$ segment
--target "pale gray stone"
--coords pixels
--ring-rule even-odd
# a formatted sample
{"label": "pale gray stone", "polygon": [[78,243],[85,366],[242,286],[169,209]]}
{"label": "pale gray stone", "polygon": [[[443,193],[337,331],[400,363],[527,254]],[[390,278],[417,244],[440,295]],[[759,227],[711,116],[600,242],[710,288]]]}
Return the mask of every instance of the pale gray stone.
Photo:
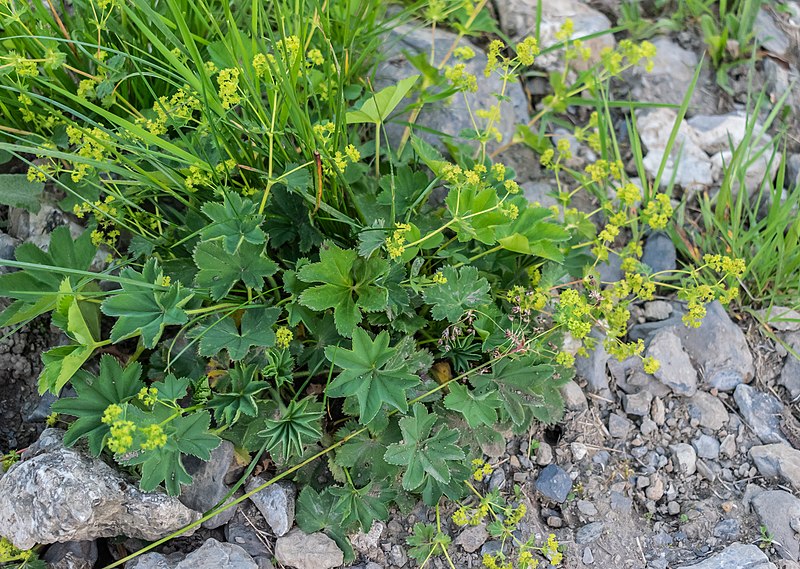
{"label": "pale gray stone", "polygon": [[656,301],[644,302],[644,315],[647,320],[652,321],[661,321],[669,318],[673,311],[672,303],[660,300],[654,300]]}
{"label": "pale gray stone", "polygon": [[644,390],[637,393],[623,395],[623,401],[625,413],[629,415],[641,416],[642,417],[649,415],[651,404],[654,396],[648,391]]}
{"label": "pale gray stone", "polygon": [[[296,492],[293,484],[285,481],[279,481],[252,495],[250,499],[256,506],[272,529],[276,536],[283,536],[290,530],[294,522]],[[247,482],[245,489],[247,493],[267,482],[262,477],[254,476]]]}
{"label": "pale gray stone", "polygon": [[762,476],[771,478],[779,476],[786,480],[796,491],[800,492],[800,450],[796,449],[785,443],[777,443],[752,447],[749,454]]}
{"label": "pale gray stone", "polygon": [[586,396],[580,386],[573,381],[570,381],[561,387],[561,395],[564,400],[566,409],[570,411],[582,411],[588,409],[588,402]]}
{"label": "pale gray stone", "polygon": [[762,8],[758,11],[753,28],[757,42],[766,50],[782,58],[787,56],[791,47],[791,40],[776,22],[768,10]]}
{"label": "pale gray stone", "polygon": [[190,553],[184,557],[180,554],[167,556],[157,553],[148,553],[136,558],[125,565],[126,569],[259,569],[259,565],[240,547],[234,544],[220,542],[213,538],[209,538],[200,548]]}
{"label": "pale gray stone", "polygon": [[75,449],[63,448],[63,430],[48,428],[26,454],[26,459],[15,464],[0,480],[0,534],[6,537],[18,548],[29,549],[38,543],[43,544],[65,541],[80,541],[122,535],[154,541],[198,519],[201,514],[187,508],[175,498],[161,493],[143,493],[104,462]]}
{"label": "pale gray stone", "polygon": [[[796,331],[800,330],[800,313],[788,307],[778,306],[772,306],[771,308],[767,308],[756,311],[756,313],[763,322],[769,325],[773,329],[784,332]],[[798,163],[800,163],[800,155],[794,155],[798,157]],[[800,172],[797,173],[800,177]]]}
{"label": "pale gray stone", "polygon": [[679,443],[670,446],[670,448],[673,452],[673,457],[677,463],[676,466],[679,471],[680,472],[687,476],[694,474],[696,470],[697,455],[694,449],[691,445],[684,443]]}
{"label": "pale gray stone", "polygon": [[682,565],[679,569],[776,569],[775,565],[771,563],[765,553],[755,545],[738,543],[733,543],[722,551],[698,563],[690,565]]}
{"label": "pale gray stone", "polygon": [[[473,47],[476,57],[465,63],[467,72],[478,76],[478,90],[474,93],[466,93],[466,97],[458,93],[447,101],[440,101],[426,105],[416,120],[417,125],[452,136],[458,137],[462,130],[475,130],[469,114],[499,103],[494,95],[504,91],[503,81],[496,73],[485,79],[483,73],[487,60],[486,53],[479,47],[462,38],[459,45]],[[440,56],[446,54],[458,35],[438,27],[433,37],[430,29],[419,23],[415,25],[404,24],[391,29],[380,46],[384,60],[377,68],[375,79],[375,91],[388,86],[395,85],[401,80],[421,72],[408,61],[406,54],[430,54],[433,47]],[[527,123],[529,119],[527,98],[519,82],[513,81],[505,85],[505,99],[500,104],[500,120],[494,123],[505,142],[510,142],[518,125]],[[393,148],[397,147],[406,126],[393,122],[386,125],[387,134]],[[430,143],[442,148],[443,144],[439,136],[419,129],[416,134]],[[399,105],[398,110],[414,101],[406,99]],[[493,140],[489,147],[496,146]],[[399,120],[407,120],[406,115]]]}
{"label": "pale gray stone", "polygon": [[454,541],[455,545],[460,545],[467,553],[472,553],[478,550],[487,540],[489,536],[485,524],[480,524],[476,526],[470,526],[463,530]]}
{"label": "pale gray stone", "polygon": [[782,370],[777,382],[787,389],[791,398],[794,399],[800,397],[800,360],[793,354],[800,354],[800,332],[790,332],[786,334],[785,340],[791,349],[786,356]]}
{"label": "pale gray stone", "polygon": [[786,442],[786,439],[782,436],[780,426],[781,415],[783,404],[773,395],[759,390],[751,386],[742,384],[737,387],[734,393],[734,398],[744,421],[748,424],[763,443],[773,443]]}
{"label": "pale gray stone", "polygon": [[688,355],[684,350],[680,340],[669,328],[656,333],[647,350],[647,355],[654,358],[660,362],[660,368],[655,372],[654,377],[672,389],[678,395],[693,396],[697,390],[697,374]]}
{"label": "pale gray stone", "polygon": [[[573,33],[571,37],[575,39],[598,32],[606,32],[613,26],[606,16],[578,0],[548,0],[542,3],[542,14],[539,38],[539,46],[544,49],[558,43],[556,34],[568,18],[573,22]],[[536,37],[537,0],[505,0],[498,12],[500,27],[515,43],[528,36]],[[561,70],[563,66],[562,61],[563,51],[559,50],[537,56],[536,66],[552,71]],[[604,47],[614,48],[615,42],[613,34],[608,33],[586,41],[586,45],[592,49],[592,61],[596,61]],[[581,61],[574,61],[571,65],[585,65]]]}
{"label": "pale gray stone", "polygon": [[720,444],[718,440],[711,436],[702,434],[691,442],[696,452],[699,457],[714,460],[718,459],[720,451]]}
{"label": "pale gray stone", "polygon": [[626,418],[616,413],[610,413],[608,421],[608,430],[610,435],[614,438],[621,439],[625,439],[633,426],[631,422]]}
{"label": "pale gray stone", "polygon": [[800,538],[795,527],[800,516],[800,499],[784,490],[769,490],[759,494],[752,499],[751,504],[761,523],[774,538],[773,546],[781,558],[796,561],[800,558]]}
{"label": "pale gray stone", "polygon": [[707,305],[707,313],[700,327],[692,328],[681,325],[671,326],[670,330],[680,338],[682,346],[698,369],[702,369],[705,379],[710,386],[722,391],[732,391],[739,384],[748,382],[754,376],[755,370],[751,353],[743,332],[730,318],[723,307],[717,300]]}
{"label": "pale gray stone", "polygon": [[689,415],[692,419],[697,419],[701,427],[704,427],[715,431],[719,430],[728,423],[729,415],[723,403],[716,397],[705,391],[699,391],[690,398],[688,403]]}
{"label": "pale gray stone", "polygon": [[[182,503],[193,510],[205,513],[222,501],[229,491],[229,487],[225,484],[224,480],[234,455],[234,446],[231,442],[223,440],[217,448],[213,450],[209,461],[204,461],[192,456],[184,457],[184,465],[187,471],[192,477],[192,483],[183,487],[179,498]],[[202,527],[213,529],[221,526],[230,521],[236,513],[236,507],[231,507],[202,523]]]}
{"label": "pale gray stone", "polygon": [[306,534],[296,527],[286,535],[278,538],[275,545],[275,558],[281,564],[298,569],[328,569],[340,566],[343,562],[343,554],[334,541],[323,533]]}

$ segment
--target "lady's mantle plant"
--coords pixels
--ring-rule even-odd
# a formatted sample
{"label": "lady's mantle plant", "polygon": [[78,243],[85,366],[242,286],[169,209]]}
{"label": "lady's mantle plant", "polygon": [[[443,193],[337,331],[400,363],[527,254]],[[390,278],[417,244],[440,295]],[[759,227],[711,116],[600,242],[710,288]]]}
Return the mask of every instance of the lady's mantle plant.
{"label": "lady's mantle plant", "polygon": [[[77,394],[54,403],[54,411],[71,417],[66,443],[85,438],[95,456],[107,450],[121,464],[137,470],[145,491],[162,485],[172,495],[192,480],[182,464],[185,454],[207,460],[221,438],[232,441],[243,454],[269,457],[278,470],[301,464],[297,522],[306,532],[325,530],[353,557],[345,533],[386,518],[390,504],[407,507],[415,493],[434,506],[444,494],[455,501],[467,492],[471,461],[485,446],[504,443],[502,431],[525,432],[533,421],[555,423],[564,413],[560,389],[572,376],[574,357],[592,347],[591,328],[604,330],[606,349],[621,358],[642,356],[642,343],[625,343],[630,302],[653,297],[657,282],[640,261],[642,232],[664,226],[672,212],[668,196],[630,184],[613,149],[603,146],[605,124],[602,107],[575,135],[607,156],[578,173],[564,168],[570,148],[528,128],[516,140],[537,148],[543,165],[552,170],[563,202],[582,188],[603,196],[600,208],[588,214],[566,207],[544,208],[522,197],[513,170],[494,160],[488,145],[498,137],[499,104],[475,112],[471,146],[452,145],[449,159],[410,132],[402,151],[380,144],[383,125],[407,94],[418,92],[421,102],[473,91],[478,81],[464,66],[475,50],[455,46],[436,67],[424,64],[424,79],[413,78],[372,94],[359,74],[372,40],[361,26],[379,11],[377,3],[364,14],[334,2],[315,30],[281,17],[289,29],[276,36],[269,14],[255,10],[247,34],[226,5],[196,3],[199,11],[218,15],[221,27],[209,29],[168,0],[169,14],[156,14],[147,2],[105,3],[103,8],[135,22],[171,20],[174,25],[143,33],[151,51],[133,53],[113,35],[102,35],[103,46],[52,38],[53,58],[42,60],[37,43],[22,33],[30,11],[9,0],[0,5],[15,12],[18,52],[4,54],[3,112],[21,117],[3,136],[2,148],[28,161],[31,184],[47,180],[66,195],[61,204],[90,228],[74,241],[66,228],[56,229],[46,252],[29,243],[16,249],[16,272],[0,276],[0,293],[16,301],[2,313],[2,325],[15,326],[47,313],[70,341],[45,353],[39,391],[57,393],[69,383]],[[622,42],[617,50],[602,53],[600,68],[574,76],[569,62],[589,56],[566,26],[561,35],[566,52],[564,71],[550,77],[554,92],[528,127],[562,113],[581,91],[601,92],[603,80],[652,56],[651,46]],[[533,63],[539,47],[532,37],[510,50],[499,42],[491,43],[486,74],[498,73],[506,86]],[[703,302],[733,294],[724,284],[741,269],[726,259],[708,260],[723,276],[715,287],[686,287],[691,319],[699,317]],[[596,264],[625,237],[623,279],[606,287],[593,277]],[[456,11],[463,35],[470,32],[480,11]],[[319,487],[319,470],[326,469],[338,485]],[[562,349],[566,334],[583,343],[577,352]],[[320,448],[330,448],[327,462],[308,462]],[[558,557],[551,544],[527,553]],[[197,44],[198,25],[212,40]],[[658,363],[645,358],[645,370],[654,372]],[[118,74],[132,65],[140,75]],[[599,234],[590,218],[603,219]],[[64,74],[80,63],[83,73]]]}

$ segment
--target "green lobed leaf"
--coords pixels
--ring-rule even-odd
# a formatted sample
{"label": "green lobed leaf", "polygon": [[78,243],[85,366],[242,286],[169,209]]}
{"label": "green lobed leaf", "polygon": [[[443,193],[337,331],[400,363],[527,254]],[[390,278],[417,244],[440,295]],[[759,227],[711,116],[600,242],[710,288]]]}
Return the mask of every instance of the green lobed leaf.
{"label": "green lobed leaf", "polygon": [[263,245],[257,245],[245,241],[240,244],[236,255],[229,255],[218,241],[203,241],[196,246],[193,256],[195,264],[199,270],[195,279],[196,286],[210,289],[211,297],[215,300],[219,300],[226,296],[237,282],[242,282],[249,288],[259,291],[263,290],[264,279],[276,273],[279,266],[265,255]]}
{"label": "green lobed leaf", "polygon": [[243,241],[256,245],[264,244],[266,240],[266,235],[260,227],[264,220],[264,216],[257,214],[257,207],[255,203],[232,192],[225,194],[224,203],[207,202],[202,208],[203,213],[213,222],[200,232],[204,240],[209,240],[221,238],[224,250],[231,255],[236,253]]}
{"label": "green lobed leaf", "polygon": [[459,433],[442,426],[434,432],[431,432],[438,419],[437,415],[428,413],[423,404],[418,403],[413,406],[413,416],[402,417],[399,422],[404,441],[389,446],[384,458],[389,463],[406,467],[402,480],[402,485],[405,490],[412,491],[417,490],[431,478],[442,484],[448,484],[451,479],[451,463],[462,461],[465,457],[463,450],[456,445]]}
{"label": "green lobed leaf", "polygon": [[238,328],[233,317],[229,316],[219,318],[209,324],[198,329],[197,334],[200,338],[199,351],[200,355],[209,357],[214,356],[224,349],[228,351],[231,360],[238,361],[245,357],[253,346],[264,347],[272,347],[275,342],[275,335],[272,329],[280,313],[280,309],[274,308],[258,308],[248,309],[241,318],[241,322]]}
{"label": "green lobed leaf", "polygon": [[80,439],[86,437],[90,452],[98,457],[102,450],[105,438],[109,432],[109,427],[100,420],[109,405],[123,403],[136,396],[144,384],[140,378],[142,369],[140,364],[134,363],[123,368],[115,358],[109,355],[103,355],[100,359],[99,374],[95,376],[83,371],[71,380],[77,396],[58,399],[51,407],[52,411],[62,414],[74,416],[78,418],[70,425],[64,437],[64,445],[70,446]]}
{"label": "green lobed leaf", "polygon": [[408,409],[406,391],[420,382],[419,377],[409,372],[405,363],[395,363],[391,367],[387,365],[397,350],[389,347],[389,334],[383,330],[373,341],[363,328],[356,328],[353,337],[353,346],[351,350],[330,346],[325,349],[326,358],[342,370],[326,389],[327,394],[332,397],[344,397],[355,395],[358,399],[361,424],[367,424],[376,416],[385,403],[404,413]]}
{"label": "green lobed leaf", "polygon": [[388,271],[388,263],[381,258],[360,259],[356,250],[344,250],[331,243],[325,243],[320,251],[320,262],[303,265],[297,272],[297,277],[302,281],[310,283],[324,283],[308,288],[302,292],[299,299],[300,304],[316,311],[332,309],[337,330],[342,336],[350,337],[362,318],[362,311],[371,312],[387,309],[388,301],[388,290],[377,282]]}
{"label": "green lobed leaf", "polygon": [[449,385],[450,392],[444,399],[444,405],[448,409],[460,412],[472,429],[480,425],[494,426],[497,421],[497,409],[503,404],[496,391],[491,391],[478,395],[463,385],[454,382]]}
{"label": "green lobed leaf", "polygon": [[44,188],[44,182],[32,181],[28,180],[26,174],[10,174],[0,174],[0,204],[23,209],[33,213],[39,213],[41,206],[41,195]]}
{"label": "green lobed leaf", "polygon": [[115,343],[141,334],[143,346],[151,349],[155,347],[166,326],[186,324],[188,317],[182,307],[191,300],[193,294],[188,291],[178,282],[166,287],[162,286],[155,288],[151,285],[162,285],[163,274],[156,259],[151,258],[145,265],[140,273],[129,267],[122,270],[120,275],[131,282],[123,282],[121,291],[105,300],[101,306],[102,313],[119,318],[111,330],[111,340]]}
{"label": "green lobed leaf", "polygon": [[464,266],[459,270],[449,266],[442,269],[442,274],[445,278],[446,282],[434,284],[425,290],[424,295],[425,302],[433,306],[431,313],[434,319],[439,320],[446,319],[452,323],[459,321],[466,311],[479,308],[492,302],[489,293],[490,287],[488,281],[483,277],[479,276],[478,269],[472,266]]}

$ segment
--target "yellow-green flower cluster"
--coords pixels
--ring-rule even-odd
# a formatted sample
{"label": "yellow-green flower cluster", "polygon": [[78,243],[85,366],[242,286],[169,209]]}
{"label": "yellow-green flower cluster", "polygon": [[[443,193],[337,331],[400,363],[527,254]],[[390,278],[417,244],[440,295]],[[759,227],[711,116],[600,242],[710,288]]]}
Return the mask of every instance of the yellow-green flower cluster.
{"label": "yellow-green flower cluster", "polygon": [[574,367],[575,363],[575,358],[570,352],[560,351],[555,358],[556,363],[565,367],[570,368]]}
{"label": "yellow-green flower cluster", "polygon": [[533,65],[536,55],[538,55],[540,51],[536,38],[528,36],[521,42],[516,45],[517,56],[521,64],[525,66],[529,66]]}
{"label": "yellow-green flower cluster", "polygon": [[499,68],[506,70],[510,67],[510,60],[501,53],[506,47],[502,41],[498,40],[494,40],[488,45],[487,56],[487,63],[484,69],[484,73],[485,77],[489,77],[493,71]]}
{"label": "yellow-green flower cluster", "polygon": [[481,524],[489,513],[490,511],[490,505],[486,499],[481,499],[481,503],[478,507],[470,509],[465,506],[462,506],[454,512],[451,519],[456,525],[461,526],[469,525],[476,526]]}
{"label": "yellow-green flower cluster", "polygon": [[92,203],[84,202],[73,207],[73,213],[79,218],[83,218],[85,214],[90,212],[93,214],[97,224],[96,228],[91,232],[91,236],[93,244],[98,247],[104,244],[107,244],[113,247],[120,235],[120,231],[116,227],[116,223],[118,215],[118,211],[116,207],[112,205],[115,200],[114,195],[107,195],[102,201],[98,200]]}
{"label": "yellow-green flower cluster", "polygon": [[160,424],[149,424],[139,430],[144,439],[140,446],[142,450],[154,450],[163,447],[167,442],[167,436],[164,432]]}
{"label": "yellow-green flower cluster", "polygon": [[584,339],[591,331],[592,324],[589,318],[591,312],[591,308],[588,304],[585,298],[580,295],[575,289],[568,288],[561,292],[559,302],[559,318],[575,339]]}
{"label": "yellow-green flower cluster", "polygon": [[38,76],[38,68],[36,60],[30,59],[18,54],[14,51],[12,51],[0,59],[6,60],[4,64],[0,65],[0,69],[7,67],[12,67],[16,73],[20,78],[27,77],[34,77]]}
{"label": "yellow-green flower cluster", "polygon": [[211,178],[211,174],[204,169],[201,165],[198,164],[189,166],[189,173],[184,180],[184,184],[187,190],[191,192],[196,192],[199,187],[210,185],[212,180]]}
{"label": "yellow-green flower cluster", "polygon": [[505,561],[505,558],[501,551],[495,554],[485,553],[482,558],[483,566],[487,569],[513,569],[513,565],[512,561]]}
{"label": "yellow-green flower cluster", "polygon": [[277,347],[283,349],[288,348],[293,338],[293,333],[288,327],[283,326],[278,328],[276,332],[276,343]]}
{"label": "yellow-green flower cluster", "polygon": [[453,86],[457,91],[473,92],[477,92],[477,77],[466,70],[466,65],[463,63],[459,63],[451,66],[447,66],[444,73],[445,77]]}
{"label": "yellow-green flower cluster", "polygon": [[141,388],[137,395],[137,397],[144,405],[149,406],[153,406],[158,399],[158,389],[154,387],[149,387],[149,388],[145,386]]}
{"label": "yellow-green flower cluster", "polygon": [[647,356],[642,361],[644,372],[648,374],[653,374],[657,372],[660,368],[660,362],[653,357]]}
{"label": "yellow-green flower cluster", "polygon": [[22,550],[14,546],[7,538],[0,536],[0,563],[9,563],[17,561],[26,561],[31,559],[34,554],[34,550]]}
{"label": "yellow-green flower cluster", "polygon": [[467,61],[473,59],[476,55],[474,50],[468,46],[461,46],[456,48],[453,53],[456,58],[462,61]]}
{"label": "yellow-green flower cluster", "polygon": [[133,436],[136,432],[136,425],[131,421],[117,419],[110,424],[110,435],[106,443],[108,449],[115,453],[124,453],[128,451],[133,444]]}
{"label": "yellow-green flower cluster", "polygon": [[713,300],[716,295],[713,287],[706,284],[699,285],[685,288],[679,292],[679,297],[687,301],[687,312],[682,317],[682,322],[689,327],[698,328],[702,324],[702,320],[706,314],[706,310],[705,305]]}
{"label": "yellow-green flower cluster", "polygon": [[645,207],[642,213],[643,218],[650,227],[655,230],[663,229],[667,224],[673,213],[673,209],[668,195],[662,193],[655,196]]}
{"label": "yellow-green flower cluster", "polygon": [[[105,131],[97,127],[85,131],[74,125],[68,125],[66,129],[69,143],[78,147],[76,153],[78,157],[99,162],[107,160],[109,152],[113,149],[113,145],[110,135]],[[85,176],[94,171],[94,167],[85,162],[74,162],[71,176],[72,182],[80,182]]]}
{"label": "yellow-green flower cluster", "polygon": [[532,553],[528,549],[520,552],[517,562],[518,566],[518,569],[537,569],[540,563],[538,559],[534,558]]}
{"label": "yellow-green flower cluster", "polygon": [[390,258],[395,259],[401,256],[405,252],[406,246],[406,237],[407,233],[412,227],[408,224],[397,224],[391,236],[387,237],[385,240],[385,246]]}
{"label": "yellow-green flower cluster", "polygon": [[738,278],[742,276],[746,269],[746,264],[744,260],[723,255],[718,255],[706,254],[703,258],[704,262],[717,272],[731,277]]}
{"label": "yellow-green flower cluster", "polygon": [[435,284],[444,284],[448,282],[448,281],[447,277],[440,271],[435,272],[432,277],[432,282]]}
{"label": "yellow-green flower cluster", "polygon": [[523,518],[528,510],[525,504],[521,502],[516,508],[506,508],[505,513],[505,517],[503,521],[504,525],[511,531],[515,530],[517,525]]}
{"label": "yellow-green flower cluster", "polygon": [[236,68],[227,68],[220,71],[217,78],[219,88],[218,92],[221,102],[223,108],[229,109],[241,102],[241,96],[239,93],[239,79],[240,71]]}
{"label": "yellow-green flower cluster", "polygon": [[609,161],[601,159],[585,166],[585,171],[591,178],[592,182],[599,183],[610,179],[621,180],[624,171],[623,164],[619,161]]}
{"label": "yellow-green flower cluster", "polygon": [[473,472],[472,476],[474,480],[479,482],[484,480],[484,478],[490,475],[493,471],[492,466],[488,463],[481,459],[473,459],[472,462]]}
{"label": "yellow-green flower cluster", "polygon": [[191,88],[187,85],[179,89],[170,99],[165,96],[160,97],[154,104],[152,108],[156,118],[145,120],[141,120],[138,122],[144,122],[146,128],[151,134],[160,135],[167,133],[167,122],[171,120],[189,121],[195,112],[202,109],[199,99],[191,93]]}
{"label": "yellow-green flower cluster", "polygon": [[542,547],[541,552],[550,562],[554,566],[560,564],[563,559],[563,555],[559,550],[559,544],[555,535],[551,533],[548,537],[546,544]]}
{"label": "yellow-green flower cluster", "polygon": [[620,203],[621,204],[628,207],[633,207],[641,200],[642,196],[640,188],[634,184],[629,182],[619,187],[616,191],[616,196]]}

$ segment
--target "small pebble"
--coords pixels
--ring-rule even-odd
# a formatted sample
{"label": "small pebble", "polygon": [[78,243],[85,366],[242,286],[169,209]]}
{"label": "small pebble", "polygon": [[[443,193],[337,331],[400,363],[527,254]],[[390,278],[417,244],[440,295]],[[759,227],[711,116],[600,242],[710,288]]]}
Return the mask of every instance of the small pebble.
{"label": "small pebble", "polygon": [[593,553],[589,547],[586,547],[583,552],[582,560],[585,565],[591,565],[594,561]]}

